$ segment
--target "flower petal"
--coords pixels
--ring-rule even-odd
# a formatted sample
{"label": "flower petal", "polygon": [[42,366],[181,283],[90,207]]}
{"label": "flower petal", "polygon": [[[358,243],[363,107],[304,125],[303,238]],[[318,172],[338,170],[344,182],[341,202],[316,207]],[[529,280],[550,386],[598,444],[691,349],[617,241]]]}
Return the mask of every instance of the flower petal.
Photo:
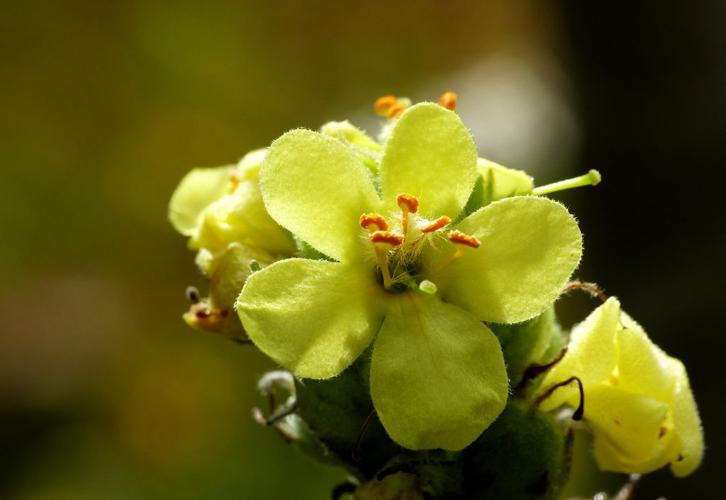
{"label": "flower petal", "polygon": [[617,337],[619,357],[618,361],[617,384],[623,389],[635,393],[646,394],[669,405],[676,380],[669,363],[666,359],[658,355],[655,346],[642,329],[621,328]]}
{"label": "flower petal", "polygon": [[533,178],[524,171],[505,167],[490,160],[478,158],[478,170],[483,179],[484,185],[484,190],[487,195],[488,201],[494,201],[512,196],[530,194],[534,186]]}
{"label": "flower petal", "polygon": [[676,387],[674,393],[672,405],[673,419],[675,430],[681,443],[680,457],[670,465],[674,474],[679,477],[687,476],[695,470],[701,463],[704,451],[704,441],[701,420],[690,386],[685,368],[679,360],[671,358],[673,369],[676,375]]}
{"label": "flower petal", "polygon": [[352,363],[369,344],[382,322],[382,292],[373,277],[339,263],[301,259],[289,259],[277,262],[249,277],[237,301],[236,308],[245,329],[257,347],[281,365],[301,377],[323,379],[335,376]]}
{"label": "flower petal", "polygon": [[366,168],[351,150],[338,140],[312,131],[299,129],[288,132],[272,143],[261,170],[261,189],[267,210],[278,223],[321,252],[338,260],[347,258],[358,248],[359,218],[362,213],[376,210],[380,202],[374,186]]}
{"label": "flower petal", "polygon": [[[587,401],[589,389],[608,380],[616,365],[617,359],[617,332],[620,327],[620,303],[614,296],[597,308],[582,322],[578,324],[572,329],[571,338],[567,352],[560,362],[550,369],[545,376],[538,391],[542,393],[555,384],[562,382],[573,376],[578,376],[583,384]],[[565,403],[575,408],[579,403],[579,394],[576,386],[572,384],[557,389],[552,395],[542,402],[541,407],[544,411],[552,410]]]}
{"label": "flower petal", "polygon": [[582,249],[582,237],[576,221],[561,204],[545,198],[523,196],[497,201],[475,212],[460,223],[457,229],[480,239],[481,247],[474,249],[464,249],[464,255],[439,271],[430,280],[438,284],[444,299],[472,312],[481,320],[499,323],[515,323],[529,319],[541,313],[555,301],[580,260]]}
{"label": "flower petal", "polygon": [[401,295],[387,315],[375,344],[372,358],[370,380],[373,402],[383,425],[393,440],[405,447],[412,449],[444,448],[450,450],[461,450],[473,441],[494,421],[506,404],[508,385],[501,347],[493,333],[468,312],[432,297],[407,293]]}
{"label": "flower petal", "polygon": [[585,417],[593,428],[595,437],[594,446],[595,457],[600,468],[611,471],[633,473],[646,473],[657,469],[672,461],[678,452],[672,429],[668,428],[667,416],[669,409],[667,404],[645,396],[624,391],[617,387],[601,384],[586,390]]}
{"label": "flower petal", "polygon": [[229,185],[232,166],[225,166],[213,168],[197,168],[190,171],[182,180],[174,192],[171,198],[168,211],[169,220],[175,229],[184,236],[190,236],[194,235],[201,221],[201,215],[205,208],[225,194]]}
{"label": "flower petal", "polygon": [[198,229],[190,240],[190,248],[206,248],[218,251],[222,250],[231,243],[236,242],[279,255],[289,255],[295,250],[289,234],[272,219],[265,208],[257,181],[253,179],[241,179],[233,192],[222,196],[207,207],[201,217]]}
{"label": "flower petal", "polygon": [[423,103],[413,106],[404,112],[394,127],[385,147],[380,171],[383,196],[385,203],[393,203],[399,193],[411,194],[419,199],[422,215],[429,217],[445,215],[455,218],[467,202],[477,177],[477,156],[476,147],[468,131],[456,114],[438,105],[430,103]]}

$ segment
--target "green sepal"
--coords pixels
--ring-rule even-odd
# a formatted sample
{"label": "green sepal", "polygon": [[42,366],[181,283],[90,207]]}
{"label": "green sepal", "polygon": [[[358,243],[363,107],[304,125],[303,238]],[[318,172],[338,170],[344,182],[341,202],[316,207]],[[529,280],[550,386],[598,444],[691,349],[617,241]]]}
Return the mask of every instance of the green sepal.
{"label": "green sepal", "polygon": [[288,441],[301,452],[321,463],[331,465],[339,466],[344,465],[340,458],[331,451],[312,431],[304,420],[298,414],[292,414],[287,416],[274,426],[283,436]]}
{"label": "green sepal", "polygon": [[296,389],[299,414],[318,438],[343,462],[359,477],[371,477],[381,470],[390,457],[404,451],[390,439],[376,416],[372,415],[373,407],[368,388],[368,375],[370,360],[370,353],[366,352],[352,365],[337,376],[326,380],[296,379]]}
{"label": "green sepal", "polygon": [[418,478],[416,486],[418,491],[422,492],[427,499],[454,499],[469,498],[463,488],[463,474],[461,457],[463,453],[438,450],[413,451],[409,450],[392,458],[377,475],[378,480],[403,472],[411,474]]}
{"label": "green sepal", "polygon": [[382,479],[373,479],[362,485],[355,491],[354,500],[424,500],[424,495],[420,487],[420,478],[413,474],[406,472],[400,472],[383,477]]}
{"label": "green sepal", "polygon": [[572,437],[566,429],[551,416],[535,410],[526,402],[510,400],[504,412],[482,436],[463,452],[461,459],[464,465],[464,488],[469,499],[507,500],[555,499],[568,478],[571,458]]}
{"label": "green sepal", "polygon": [[551,307],[539,316],[525,322],[514,324],[489,324],[490,328],[498,338],[501,344],[507,368],[511,387],[517,387],[522,380],[523,375],[529,366],[542,360],[550,344],[552,334],[556,327],[554,308]]}

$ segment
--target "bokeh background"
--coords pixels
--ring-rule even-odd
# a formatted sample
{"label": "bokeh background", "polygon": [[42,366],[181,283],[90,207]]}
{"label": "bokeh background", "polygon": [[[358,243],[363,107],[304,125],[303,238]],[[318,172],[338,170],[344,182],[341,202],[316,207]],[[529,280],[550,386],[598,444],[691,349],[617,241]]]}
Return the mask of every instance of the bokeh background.
{"label": "bokeh background", "polygon": [[[558,196],[578,215],[586,238],[586,255],[579,277],[598,281],[647,327],[654,341],[686,362],[705,425],[708,448],[703,467],[688,479],[674,480],[666,470],[645,478],[639,498],[716,498],[723,485],[726,410],[724,406],[726,235],[723,206],[726,157],[726,2],[439,1],[389,2],[116,0],[3,0],[0,4],[0,338],[0,499],[324,499],[343,474],[308,461],[250,419],[250,407],[260,403],[253,383],[271,364],[252,349],[188,329],[181,320],[186,284],[204,286],[183,241],[166,222],[166,202],[179,179],[189,168],[230,163],[294,126],[317,127],[327,120],[349,118],[375,133],[378,124],[370,108],[375,97],[389,93],[430,101],[449,88],[460,93],[459,112],[475,134],[482,155],[510,166],[527,169],[543,184],[598,167],[604,183]],[[596,476],[572,486],[573,493],[589,494],[622,481],[621,476]],[[560,304],[566,323],[582,318],[595,303],[569,297]]]}

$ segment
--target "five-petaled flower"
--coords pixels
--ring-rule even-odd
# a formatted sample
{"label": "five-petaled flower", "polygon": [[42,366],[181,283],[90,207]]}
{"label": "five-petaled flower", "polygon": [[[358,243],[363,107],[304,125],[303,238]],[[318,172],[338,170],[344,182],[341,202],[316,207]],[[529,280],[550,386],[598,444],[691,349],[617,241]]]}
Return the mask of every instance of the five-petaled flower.
{"label": "five-petaled flower", "polygon": [[581,235],[575,220],[561,204],[537,196],[522,196],[496,201],[464,217],[463,211],[477,178],[477,152],[472,138],[455,113],[430,102],[409,107],[394,124],[376,168],[364,164],[355,148],[341,140],[306,130],[289,131],[273,143],[259,173],[264,204],[275,221],[331,260],[294,258],[278,261],[249,277],[235,305],[249,337],[265,353],[300,377],[323,379],[337,376],[374,342],[370,370],[370,390],[374,406],[387,432],[397,443],[412,449],[441,448],[458,451],[473,441],[499,414],[507,401],[508,383],[500,344],[484,322],[517,323],[539,315],[554,302],[581,258]]}

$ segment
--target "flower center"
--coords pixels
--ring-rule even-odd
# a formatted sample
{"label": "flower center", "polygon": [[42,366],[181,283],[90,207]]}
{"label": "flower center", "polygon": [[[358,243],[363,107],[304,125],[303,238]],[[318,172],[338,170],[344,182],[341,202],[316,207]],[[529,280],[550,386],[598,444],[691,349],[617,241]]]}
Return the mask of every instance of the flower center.
{"label": "flower center", "polygon": [[431,220],[418,215],[419,205],[417,198],[409,194],[401,193],[396,199],[401,215],[391,217],[396,223],[392,224],[383,216],[376,213],[362,214],[359,221],[361,228],[368,230],[368,240],[372,247],[378,274],[386,291],[403,291],[407,289],[418,289],[427,293],[435,293],[436,289],[435,284],[421,277],[419,258],[425,244],[433,244],[436,239],[447,241],[457,246],[455,252],[435,269],[438,271],[463,255],[465,248],[477,249],[481,245],[477,238],[457,230],[445,231],[452,221],[444,215]]}

